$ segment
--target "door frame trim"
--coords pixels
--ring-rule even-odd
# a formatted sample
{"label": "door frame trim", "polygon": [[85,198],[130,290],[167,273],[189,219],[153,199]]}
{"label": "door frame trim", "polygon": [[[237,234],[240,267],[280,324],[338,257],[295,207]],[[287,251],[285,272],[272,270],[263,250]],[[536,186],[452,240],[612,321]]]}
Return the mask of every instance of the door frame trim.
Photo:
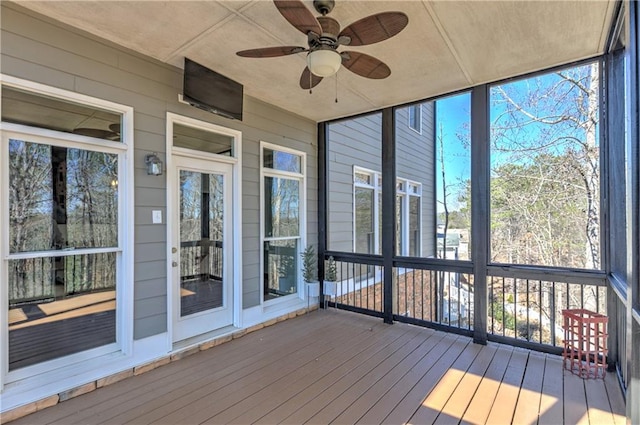
{"label": "door frame trim", "polygon": [[[231,218],[232,222],[233,268],[233,281],[230,286],[232,293],[232,325],[237,328],[242,328],[242,284],[243,280],[242,271],[242,144],[242,131],[233,129],[169,112],[167,112],[166,127],[166,213],[165,217],[166,229],[166,279],[167,301],[167,341],[168,347],[173,347],[174,321],[175,310],[173,300],[177,295],[172,280],[172,237],[174,229],[177,224],[172,222],[177,194],[173,193],[172,182],[174,178],[174,155],[184,157],[194,157],[231,164],[233,181],[231,187],[232,210]],[[234,157],[220,155],[177,147],[173,147],[173,127],[175,123],[233,137],[234,141]]]}

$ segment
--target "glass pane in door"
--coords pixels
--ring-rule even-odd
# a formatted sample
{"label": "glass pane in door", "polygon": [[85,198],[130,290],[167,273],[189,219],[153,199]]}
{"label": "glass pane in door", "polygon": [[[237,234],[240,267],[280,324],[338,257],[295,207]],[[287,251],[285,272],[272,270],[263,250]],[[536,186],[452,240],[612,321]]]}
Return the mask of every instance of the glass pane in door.
{"label": "glass pane in door", "polygon": [[224,192],[223,186],[224,177],[220,175],[181,170],[180,175],[180,311],[181,317],[223,306],[223,264]]}

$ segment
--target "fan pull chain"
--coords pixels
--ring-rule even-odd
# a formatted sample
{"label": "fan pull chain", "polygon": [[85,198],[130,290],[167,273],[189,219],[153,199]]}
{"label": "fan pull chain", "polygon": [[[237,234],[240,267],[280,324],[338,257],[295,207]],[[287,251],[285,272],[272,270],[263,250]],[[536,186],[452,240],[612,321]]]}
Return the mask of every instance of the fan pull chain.
{"label": "fan pull chain", "polygon": [[313,73],[309,72],[309,85],[310,89],[309,90],[309,94],[312,94],[312,74]]}
{"label": "fan pull chain", "polygon": [[338,81],[337,72],[335,75],[335,90],[336,92],[335,103],[338,103]]}

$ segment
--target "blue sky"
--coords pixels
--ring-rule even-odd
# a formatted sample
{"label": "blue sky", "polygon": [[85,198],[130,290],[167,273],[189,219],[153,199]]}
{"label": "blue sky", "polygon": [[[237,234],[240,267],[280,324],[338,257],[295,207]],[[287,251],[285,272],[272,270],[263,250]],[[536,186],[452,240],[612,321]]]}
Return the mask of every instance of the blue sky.
{"label": "blue sky", "polygon": [[[492,140],[491,163],[492,168],[508,162],[526,163],[534,157],[543,153],[561,154],[568,149],[580,149],[577,140],[584,140],[585,134],[571,119],[554,125],[547,125],[534,122],[524,114],[509,115],[496,122],[501,114],[507,110],[507,105],[494,87],[491,95],[493,100],[490,108],[491,122],[498,125],[517,119],[521,126],[501,134],[507,138]],[[448,192],[448,209],[453,210],[458,209],[457,198],[458,190],[464,190],[462,183],[470,178],[470,146],[469,142],[470,120],[470,92],[436,100],[436,191],[438,199],[442,199],[442,188],[439,139],[441,128],[444,140],[444,158]],[[530,78],[511,82],[501,86],[516,103],[535,116],[540,118],[548,116],[555,120],[564,114],[583,119],[577,106],[580,102],[583,110],[587,110],[587,99],[574,84],[569,83],[555,73],[550,73]],[[591,64],[562,71],[565,75],[587,85]],[[442,204],[437,204],[438,213],[444,210]],[[497,142],[505,151],[494,149]],[[595,144],[598,144],[597,127]],[[539,148],[530,150],[530,146]]]}
{"label": "blue sky", "polygon": [[[454,210],[458,208],[457,197],[458,188],[462,188],[461,184],[470,178],[470,147],[468,139],[470,127],[470,94],[469,92],[436,100],[436,153],[437,161],[436,165],[437,199],[442,200],[442,188],[439,139],[442,128],[444,144],[444,158],[445,176],[448,188],[448,210]],[[437,209],[438,213],[444,211],[443,205],[438,202]]]}

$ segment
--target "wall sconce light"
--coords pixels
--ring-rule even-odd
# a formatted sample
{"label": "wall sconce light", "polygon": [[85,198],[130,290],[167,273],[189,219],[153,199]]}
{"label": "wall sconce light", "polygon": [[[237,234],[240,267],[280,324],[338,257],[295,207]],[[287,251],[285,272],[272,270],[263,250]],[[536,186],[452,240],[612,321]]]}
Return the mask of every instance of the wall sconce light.
{"label": "wall sconce light", "polygon": [[157,155],[154,153],[152,154],[147,154],[145,157],[145,163],[147,167],[147,174],[157,176],[162,175],[163,171],[163,163]]}

